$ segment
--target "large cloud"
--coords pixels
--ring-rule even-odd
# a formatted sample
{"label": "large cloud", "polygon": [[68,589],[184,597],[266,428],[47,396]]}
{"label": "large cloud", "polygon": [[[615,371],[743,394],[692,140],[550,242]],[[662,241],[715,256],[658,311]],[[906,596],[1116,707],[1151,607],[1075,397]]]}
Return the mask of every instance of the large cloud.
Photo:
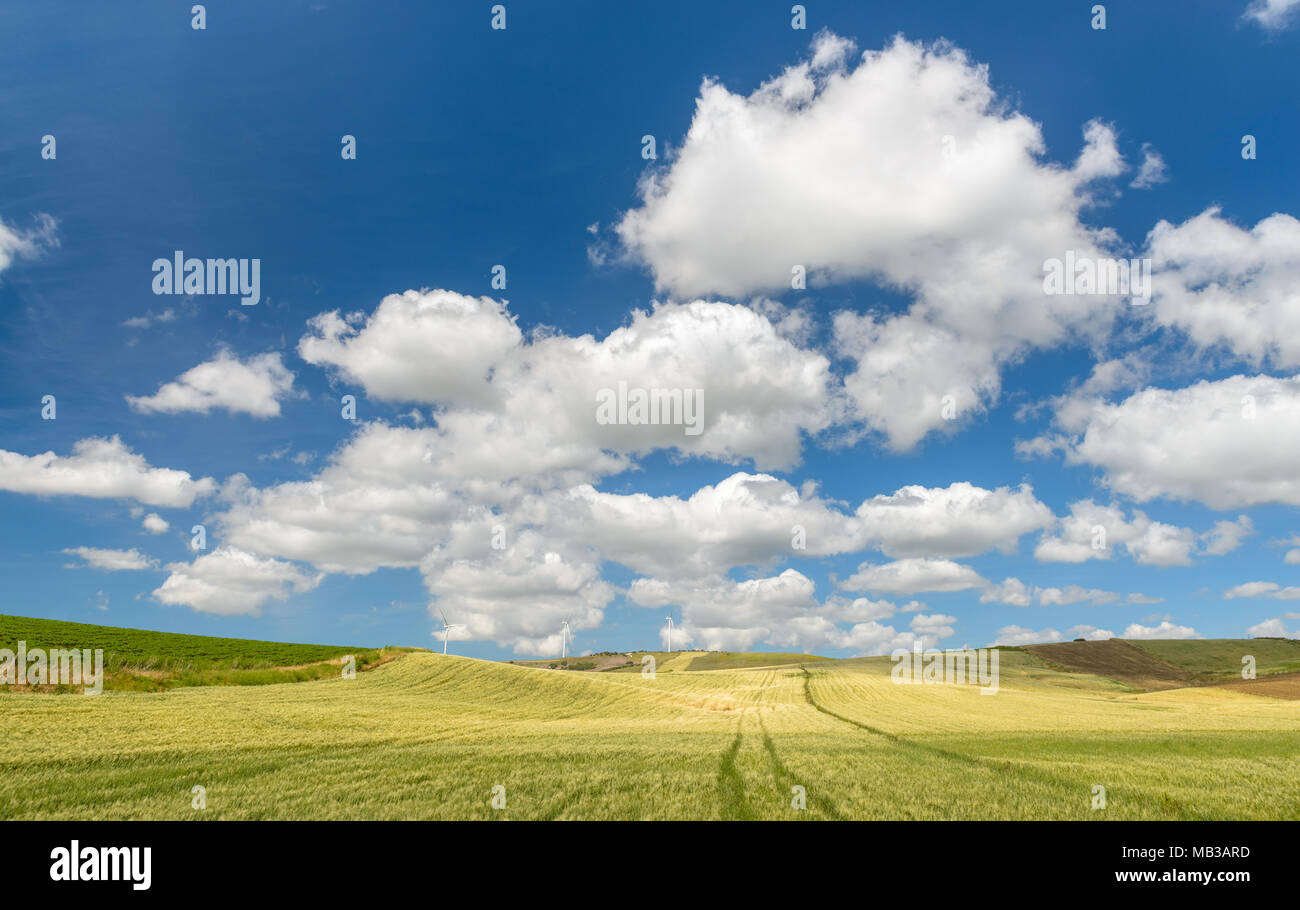
{"label": "large cloud", "polygon": [[961,481],[942,489],[912,485],[865,500],[851,516],[837,504],[820,498],[810,483],[799,489],[773,476],[737,473],[713,486],[702,487],[689,497],[607,493],[585,485],[535,503],[534,520],[601,550],[605,557],[648,575],[711,575],[739,566],[761,566],[783,558],[825,556],[878,547],[888,556],[972,556],[993,549],[1012,552],[1020,536],[1053,523],[1051,510],[1035,498],[1030,487],[986,489]]}
{"label": "large cloud", "polygon": [[1141,510],[1134,510],[1132,519],[1126,519],[1122,508],[1115,504],[1101,505],[1087,499],[1070,504],[1070,514],[1059,519],[1052,532],[1044,534],[1035,549],[1035,555],[1040,561],[1078,563],[1093,559],[1109,560],[1120,546],[1140,564],[1164,567],[1193,565],[1195,555],[1221,556],[1237,549],[1245,537],[1253,533],[1253,525],[1248,516],[1241,515],[1234,521],[1223,520],[1199,535],[1192,529],[1151,520]]}
{"label": "large cloud", "polygon": [[236,546],[267,555],[304,561],[330,572],[366,573],[381,567],[416,567],[453,520],[462,517],[476,502],[473,484],[456,485],[431,453],[441,440],[438,430],[393,427],[378,423],[365,425],[333,455],[328,465],[308,481],[281,483],[264,489],[254,488],[238,475],[223,491],[231,506],[218,519],[225,539]]}
{"label": "large cloud", "polygon": [[585,485],[531,504],[527,516],[561,534],[599,549],[606,558],[648,575],[698,576],[718,574],[737,566],[760,565],[795,556],[820,556],[853,551],[862,548],[861,522],[817,496],[811,485],[801,490],[772,476],[736,473],[715,485],[704,486],[688,497],[606,493]]}
{"label": "large cloud", "polygon": [[1099,397],[1074,401],[1057,415],[1068,437],[1062,442],[1068,462],[1094,465],[1103,470],[1105,485],[1140,502],[1160,497],[1199,501],[1219,510],[1269,503],[1300,504],[1300,480],[1294,453],[1300,449],[1300,377],[1280,378],[1258,375],[1201,381],[1182,389],[1145,388],[1114,404]]}
{"label": "large cloud", "polygon": [[[298,351],[309,362],[331,366],[378,398],[445,405],[438,423],[459,448],[487,450],[485,469],[494,470],[503,459],[518,475],[545,453],[560,453],[564,464],[596,475],[627,466],[626,456],[667,449],[730,461],[750,459],[759,467],[788,468],[799,461],[802,433],[817,433],[831,425],[835,408],[828,358],[796,346],[755,309],[723,303],[660,304],[650,313],[635,311],[629,323],[600,340],[539,331],[524,339],[502,303],[441,291],[387,297],[369,318],[323,314],[312,321],[313,333],[301,340]],[[622,382],[627,389],[702,391],[702,433],[687,433],[685,422],[663,424],[603,423],[597,420],[598,397],[605,389],[617,392]]]}
{"label": "large cloud", "polygon": [[945,422],[945,396],[962,415],[983,407],[999,393],[999,366],[1033,346],[1053,346],[1076,334],[1096,336],[1107,329],[1118,299],[1043,294],[1043,262],[1072,252],[1081,257],[1104,256],[1114,235],[1084,227],[1078,213],[1089,202],[1088,183],[1126,170],[1111,127],[1088,123],[1083,151],[1073,169],[1041,161],[1044,145],[1039,126],[995,96],[986,70],[949,45],[926,47],[900,39],[882,51],[865,53],[856,68],[845,64],[846,42],[823,34],[810,61],[793,66],[746,97],[706,79],[685,142],[664,168],[642,179],[640,207],[625,214],[616,228],[629,255],[648,263],[658,285],[678,295],[739,295],[790,288],[793,267],[802,266],[818,281],[868,278],[915,297],[912,308],[902,316],[841,314],[834,325],[841,351],[858,363],[846,384],[861,422],[904,450]]}
{"label": "large cloud", "polygon": [[883,552],[890,557],[932,556],[961,557],[973,556],[995,548],[1006,553],[1013,552],[1021,535],[1050,526],[1054,518],[1049,508],[1037,499],[1026,484],[1014,490],[1004,487],[992,491],[964,482],[956,482],[946,488],[904,487],[890,495],[879,495],[863,502],[856,512],[868,540],[878,542]]}
{"label": "large cloud", "polygon": [[1255,366],[1271,363],[1280,368],[1300,367],[1300,221],[1287,214],[1274,214],[1247,231],[1221,218],[1218,208],[1212,208],[1176,226],[1166,221],[1159,222],[1147,238],[1153,270],[1153,316],[1159,324],[1180,329],[1200,348],[1223,347]]}

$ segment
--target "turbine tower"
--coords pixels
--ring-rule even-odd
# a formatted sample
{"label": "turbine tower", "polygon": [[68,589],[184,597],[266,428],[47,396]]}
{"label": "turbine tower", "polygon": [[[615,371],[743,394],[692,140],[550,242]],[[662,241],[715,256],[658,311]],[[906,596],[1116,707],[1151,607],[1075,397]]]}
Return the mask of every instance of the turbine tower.
{"label": "turbine tower", "polygon": [[667,635],[668,651],[672,653],[672,642],[671,638],[674,624],[671,616],[667,616]]}
{"label": "turbine tower", "polygon": [[567,619],[562,621],[562,660],[567,660],[567,640],[571,634],[569,628],[569,623]]}
{"label": "turbine tower", "polygon": [[447,654],[448,635],[451,630],[462,628],[461,624],[449,624],[444,613],[440,610],[439,612],[443,622],[442,636],[444,647],[443,655]]}

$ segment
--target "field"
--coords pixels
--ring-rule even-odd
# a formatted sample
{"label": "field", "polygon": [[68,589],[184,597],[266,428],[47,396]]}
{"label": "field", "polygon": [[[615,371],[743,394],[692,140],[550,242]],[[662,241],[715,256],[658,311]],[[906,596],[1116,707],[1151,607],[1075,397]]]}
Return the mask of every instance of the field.
{"label": "field", "polygon": [[[699,652],[668,655],[653,679],[636,672],[563,672],[412,650],[356,675],[274,685],[179,687],[159,692],[109,691],[97,697],[22,692],[0,698],[0,714],[10,745],[0,760],[0,818],[407,819],[1163,819],[1300,818],[1300,702],[1209,685],[1146,692],[1099,675],[1055,669],[1027,651],[1002,651],[999,693],[990,697],[971,685],[896,685],[887,658],[824,660],[751,668],[740,658],[721,669],[694,669]],[[206,789],[206,809],[192,808],[194,786]],[[1092,808],[1096,786],[1105,787],[1105,809]]]}

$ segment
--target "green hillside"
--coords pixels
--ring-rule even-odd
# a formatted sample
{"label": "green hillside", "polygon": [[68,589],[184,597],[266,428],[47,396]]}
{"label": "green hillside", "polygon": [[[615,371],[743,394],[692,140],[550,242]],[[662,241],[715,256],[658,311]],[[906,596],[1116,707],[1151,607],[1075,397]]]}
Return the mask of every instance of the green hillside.
{"label": "green hillside", "polygon": [[1164,640],[1134,640],[1129,643],[1168,663],[1190,672],[1200,680],[1219,680],[1240,679],[1243,655],[1254,656],[1256,663],[1256,674],[1260,677],[1282,673],[1300,672],[1300,640],[1271,638],[1244,639]]}
{"label": "green hillside", "polygon": [[339,674],[340,661],[347,655],[354,656],[358,670],[377,664],[386,657],[383,650],[238,639],[151,631],[6,615],[0,615],[0,648],[16,649],[18,641],[25,641],[28,649],[104,649],[105,689],[132,690],[158,690],[182,686],[209,685],[252,685],[310,680]]}

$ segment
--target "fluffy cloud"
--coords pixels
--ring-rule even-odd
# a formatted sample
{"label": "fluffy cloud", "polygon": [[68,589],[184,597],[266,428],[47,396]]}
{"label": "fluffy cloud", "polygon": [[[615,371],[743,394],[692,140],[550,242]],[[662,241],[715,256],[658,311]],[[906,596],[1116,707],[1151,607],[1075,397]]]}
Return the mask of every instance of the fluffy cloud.
{"label": "fluffy cloud", "polygon": [[[1121,546],[1140,564],[1165,567],[1191,565],[1198,541],[1196,533],[1190,529],[1153,521],[1140,511],[1134,511],[1132,519],[1125,519],[1123,510],[1115,505],[1102,506],[1089,499],[1070,504],[1070,515],[1060,518],[1052,534],[1043,534],[1034,552],[1039,561],[1077,563],[1092,559],[1111,559],[1117,545]],[[1205,553],[1229,552],[1245,532],[1244,527],[1234,522],[1220,522],[1205,538],[1214,549],[1205,549]]]}
{"label": "fluffy cloud", "polygon": [[[1076,193],[1084,182],[1122,170],[1109,127],[1090,123],[1076,171],[1038,163],[1044,145],[1038,126],[1021,113],[1008,111],[990,88],[987,69],[971,63],[960,49],[944,46],[927,47],[900,39],[884,50],[865,53],[856,68],[845,65],[846,44],[823,32],[814,46],[814,60],[790,67],[746,98],[706,79],[685,142],[665,170],[648,174],[640,186],[642,206],[627,213],[616,228],[627,249],[650,266],[659,286],[683,295],[714,293],[736,295],[789,287],[794,264],[841,279],[881,277],[898,286],[916,287],[933,278],[935,256],[953,256],[956,273],[997,249],[1024,263],[1041,306],[1042,260],[1024,251],[1052,248],[1059,252],[1091,239],[1074,217],[1082,202]],[[1005,289],[1009,277],[997,274],[997,290]]]}
{"label": "fluffy cloud", "polygon": [[811,651],[827,647],[846,649],[857,656],[887,654],[898,648],[911,649],[916,641],[929,648],[953,634],[956,617],[916,612],[922,605],[911,603],[900,609],[914,613],[905,632],[879,622],[899,610],[893,603],[858,598],[850,603],[834,597],[821,605],[816,601],[813,581],[793,569],[776,576],[736,581],[721,577],[684,582],[645,578],[635,580],[628,592],[629,601],[643,607],[681,608],[681,621],[673,631],[673,646],[723,650],[745,650],[763,641],[774,647]]}
{"label": "fluffy cloud", "polygon": [[699,576],[719,574],[738,566],[763,565],[784,557],[834,555],[863,547],[862,523],[819,497],[810,485],[800,490],[770,475],[737,473],[714,485],[705,485],[689,497],[605,493],[586,484],[532,503],[520,515],[600,550],[605,557],[647,575]]}
{"label": "fluffy cloud", "polygon": [[71,455],[59,456],[51,451],[30,457],[0,449],[0,490],[39,495],[75,495],[99,498],[126,498],[152,505],[170,507],[189,507],[196,498],[213,492],[217,486],[211,478],[194,479],[185,471],[151,467],[142,456],[133,452],[115,435],[110,438],[91,437],[76,442]]}
{"label": "fluffy cloud", "polygon": [[877,496],[863,503],[856,511],[867,539],[878,544],[885,554],[893,558],[926,556],[969,557],[994,549],[1007,553],[1013,552],[1021,535],[1047,527],[1055,520],[1049,508],[1036,499],[1031,488],[1024,484],[1015,491],[1005,487],[992,491],[959,481],[946,488],[904,487],[892,494]]}
{"label": "fluffy cloud", "polygon": [[1201,637],[1192,627],[1176,625],[1168,620],[1164,620],[1157,626],[1143,626],[1137,623],[1130,624],[1125,630],[1122,637],[1128,639],[1184,639]]}
{"label": "fluffy cloud", "polygon": [[953,624],[957,622],[957,617],[941,614],[917,614],[909,623],[910,629],[925,640],[941,640],[954,634]]}
{"label": "fluffy cloud", "polygon": [[[816,433],[832,425],[836,409],[827,357],[797,347],[755,309],[724,303],[659,304],[651,313],[635,312],[629,323],[601,340],[537,331],[525,340],[502,303],[440,291],[386,297],[370,318],[326,313],[312,320],[313,333],[301,340],[298,351],[308,362],[331,366],[378,398],[445,405],[438,422],[449,439],[465,449],[485,450],[487,468],[507,457],[516,473],[525,473],[541,452],[593,477],[629,466],[626,459],[605,454],[638,455],[664,448],[729,461],[752,459],[758,467],[786,468],[799,461],[802,433]],[[688,435],[683,424],[622,424],[597,422],[597,395],[623,384],[629,389],[703,390],[703,432]]]}
{"label": "fluffy cloud", "polygon": [[1107,640],[1115,637],[1111,631],[1088,625],[1079,625],[1068,630],[1067,635],[1072,638],[1083,638],[1090,641]]}
{"label": "fluffy cloud", "polygon": [[[709,577],[737,565],[765,563],[793,555],[826,555],[860,547],[856,519],[817,497],[810,486],[801,491],[771,476],[738,473],[687,498],[602,493],[587,485],[549,491],[461,476],[458,463],[444,462],[448,444],[439,429],[391,427],[372,423],[361,428],[312,479],[255,490],[240,477],[226,486],[229,509],[217,518],[225,540],[241,548],[266,555],[304,561],[330,572],[366,573],[380,567],[423,567],[427,580],[505,565],[513,575],[527,575],[524,550],[508,561],[489,546],[495,536],[512,546],[517,539],[563,541],[566,565],[576,560],[589,568],[609,559],[650,575]],[[527,638],[542,637],[532,626],[504,620],[498,625],[488,622],[489,598],[481,593],[466,607],[481,618],[456,620],[498,638],[505,628],[527,630]],[[436,583],[445,603],[460,608],[455,591]],[[499,605],[503,615],[524,608],[503,597]],[[801,528],[806,550],[794,549],[794,526]],[[539,559],[545,548],[530,544],[527,550]]]}
{"label": "fluffy cloud", "polygon": [[855,598],[851,601],[837,597],[827,599],[826,605],[835,619],[855,623],[863,623],[892,617],[896,612],[921,612],[925,605],[913,600],[901,608],[891,601],[883,600],[874,601],[867,598]]}
{"label": "fluffy cloud", "polygon": [[66,554],[77,555],[91,567],[107,571],[140,570],[157,568],[157,561],[141,553],[137,549],[124,550],[84,547],[67,548],[62,551]]}
{"label": "fluffy cloud", "polygon": [[1241,515],[1234,521],[1223,520],[1216,522],[1213,528],[1200,536],[1204,543],[1203,552],[1209,555],[1224,555],[1237,549],[1245,538],[1255,533],[1252,520],[1247,515]]}
{"label": "fluffy cloud", "polygon": [[490,371],[522,343],[522,334],[503,304],[485,297],[475,298],[444,290],[421,292],[410,290],[385,297],[368,319],[363,313],[350,313],[346,319],[336,311],[320,314],[310,321],[312,332],[299,341],[299,355],[310,364],[334,366],[345,380],[362,385],[370,396],[384,400],[483,406],[499,399],[490,382]]}
{"label": "fluffy cloud", "polygon": [[156,513],[148,513],[142,520],[142,526],[144,530],[151,534],[160,534],[165,532],[170,528],[170,524],[164,519]]}
{"label": "fluffy cloud", "polygon": [[593,553],[567,543],[550,541],[543,535],[531,530],[520,533],[502,551],[491,548],[491,534],[459,533],[446,545],[434,549],[420,564],[426,587],[434,599],[430,606],[431,616],[443,611],[451,622],[464,625],[469,639],[490,640],[523,654],[547,655],[561,652],[561,623],[567,620],[572,631],[599,626],[604,608],[614,596],[614,588],[600,577],[598,558]]}
{"label": "fluffy cloud", "polygon": [[1247,635],[1252,638],[1268,637],[1273,638],[1294,638],[1300,636],[1288,634],[1283,619],[1279,618],[1273,618],[1261,622],[1252,626],[1247,629]]}
{"label": "fluffy cloud", "polygon": [[846,590],[909,594],[924,592],[951,592],[983,587],[988,583],[972,568],[946,559],[910,558],[883,564],[862,563],[854,574],[839,585]]}
{"label": "fluffy cloud", "polygon": [[530,518],[601,550],[606,557],[645,574],[714,575],[738,566],[767,564],[780,558],[834,555],[875,546],[891,557],[920,555],[969,556],[995,549],[1011,552],[1022,535],[1052,522],[1051,511],[1035,498],[1030,488],[987,490],[961,481],[946,488],[907,487],[864,501],[853,515],[846,515],[835,504],[819,498],[809,484],[800,490],[772,476],[737,473],[714,486],[704,486],[688,498],[599,492],[587,484],[535,503]]}
{"label": "fluffy cloud", "polygon": [[1030,606],[1037,587],[1032,588],[1015,577],[1008,577],[1000,584],[992,584],[981,594],[980,603],[998,602],[1016,606],[1025,607]]}
{"label": "fluffy cloud", "polygon": [[307,481],[283,483],[259,490],[238,475],[222,492],[231,506],[217,518],[225,540],[240,548],[272,556],[308,562],[327,572],[367,573],[381,567],[415,568],[456,520],[484,512],[483,499],[494,500],[507,495],[498,485],[456,484],[458,477],[432,453],[444,450],[440,431],[366,424],[332,456],[328,465]]}
{"label": "fluffy cloud", "polygon": [[910,651],[919,643],[923,649],[939,648],[943,638],[950,636],[953,631],[950,624],[956,620],[951,616],[933,615],[915,617],[909,624],[910,631],[897,632],[893,626],[870,622],[857,623],[834,639],[835,646],[845,648],[855,655],[866,656],[876,656],[888,654],[900,649]]}
{"label": "fluffy cloud", "polygon": [[659,286],[681,296],[708,293],[736,295],[790,288],[793,268],[805,268],[814,282],[868,278],[916,298],[908,312],[892,315],[840,314],[834,325],[840,351],[858,364],[846,383],[858,419],[898,449],[908,449],[931,430],[955,427],[943,414],[946,397],[961,416],[978,411],[999,393],[999,367],[1030,347],[1055,345],[1077,334],[1100,337],[1118,305],[1113,299],[1043,295],[1043,262],[1071,250],[1081,256],[1101,256],[1114,236],[1085,227],[1077,217],[1089,200],[1088,183],[1125,170],[1109,125],[1088,123],[1083,150],[1073,169],[1041,161],[1044,145],[1039,126],[995,96],[986,70],[949,45],[924,46],[900,40],[849,65],[846,42],[824,33],[816,41],[811,60],[790,67],[746,97],[706,79],[685,142],[663,168],[646,174],[640,186],[641,206],[625,214],[616,229],[629,255],[649,265]]}
{"label": "fluffy cloud", "polygon": [[1074,401],[1056,415],[1070,437],[1064,443],[1067,463],[1094,465],[1103,470],[1105,485],[1140,502],[1160,497],[1199,501],[1215,509],[1239,508],[1266,503],[1300,504],[1300,475],[1295,470],[1294,452],[1300,449],[1300,377],[1238,376],[1215,381],[1204,380],[1182,389],[1145,388],[1114,404],[1099,398]]}
{"label": "fluffy cloud", "polygon": [[1148,254],[1152,260],[1153,278],[1151,315],[1158,324],[1179,329],[1201,348],[1221,346],[1257,367],[1268,362],[1280,368],[1300,367],[1300,221],[1287,214],[1272,214],[1247,231],[1223,219],[1215,207],[1177,226],[1161,220],[1148,236]]}
{"label": "fluffy cloud", "polygon": [[152,595],[164,604],[188,606],[196,611],[221,615],[259,615],[262,607],[269,599],[284,600],[291,594],[298,594],[314,589],[324,577],[320,574],[312,575],[287,562],[261,557],[238,548],[225,546],[197,558],[191,563],[172,563],[165,566],[170,575]]}
{"label": "fluffy cloud", "polygon": [[281,411],[280,401],[292,392],[294,375],[282,364],[280,353],[263,354],[242,361],[227,351],[222,351],[214,358],[185,371],[174,381],[163,384],[154,395],[146,397],[126,396],[130,406],[141,413],[173,413],[190,412],[207,413],[214,408],[224,409],[232,413],[246,413],[259,418],[277,417]]}
{"label": "fluffy cloud", "polygon": [[811,615],[818,609],[812,580],[791,568],[777,576],[736,582],[722,578],[685,583],[643,578],[632,582],[627,595],[631,602],[644,607],[681,607],[680,640],[710,650],[747,650],[764,639],[778,646],[813,647],[823,644],[837,632],[828,618]]}

